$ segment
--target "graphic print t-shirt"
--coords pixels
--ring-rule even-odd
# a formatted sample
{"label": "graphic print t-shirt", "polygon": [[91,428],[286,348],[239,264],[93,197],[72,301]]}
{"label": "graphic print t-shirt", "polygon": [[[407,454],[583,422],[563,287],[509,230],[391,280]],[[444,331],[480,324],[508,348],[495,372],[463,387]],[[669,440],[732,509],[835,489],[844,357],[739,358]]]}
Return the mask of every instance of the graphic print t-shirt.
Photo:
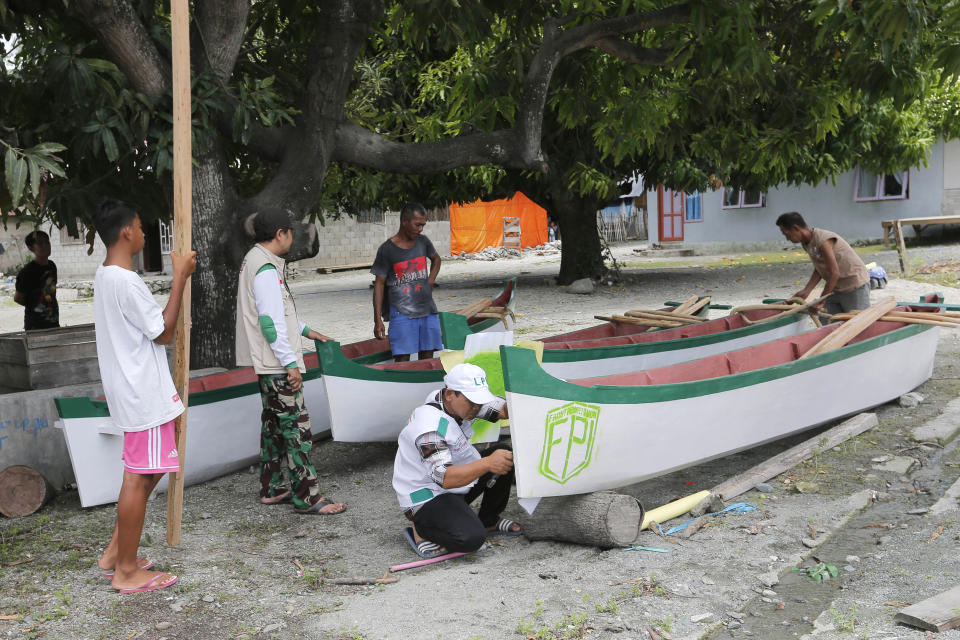
{"label": "graphic print t-shirt", "polygon": [[425,235],[419,235],[411,249],[403,249],[388,239],[379,248],[370,272],[376,276],[386,278],[387,303],[383,310],[384,317],[388,317],[389,306],[412,318],[423,317],[437,312],[429,282],[429,257],[435,255],[436,251],[430,240]]}
{"label": "graphic print t-shirt", "polygon": [[53,261],[49,261],[43,266],[32,260],[21,269],[16,278],[15,288],[17,292],[22,292],[25,297],[24,326],[25,330],[55,328],[59,326],[59,310],[56,296],[57,274],[57,267]]}

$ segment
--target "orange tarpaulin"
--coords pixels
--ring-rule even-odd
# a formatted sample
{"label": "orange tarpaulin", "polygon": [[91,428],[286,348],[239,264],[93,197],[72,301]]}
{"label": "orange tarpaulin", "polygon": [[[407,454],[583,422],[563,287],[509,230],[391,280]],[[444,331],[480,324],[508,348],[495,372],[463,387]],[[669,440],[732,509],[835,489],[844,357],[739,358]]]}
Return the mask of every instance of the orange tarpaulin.
{"label": "orange tarpaulin", "polygon": [[548,241],[547,218],[546,210],[536,204],[519,191],[512,198],[486,202],[478,201],[463,205],[450,205],[451,253],[455,255],[462,253],[474,253],[488,247],[498,247],[503,245],[503,217],[516,217],[520,219],[521,235],[521,246],[525,248],[538,246]]}

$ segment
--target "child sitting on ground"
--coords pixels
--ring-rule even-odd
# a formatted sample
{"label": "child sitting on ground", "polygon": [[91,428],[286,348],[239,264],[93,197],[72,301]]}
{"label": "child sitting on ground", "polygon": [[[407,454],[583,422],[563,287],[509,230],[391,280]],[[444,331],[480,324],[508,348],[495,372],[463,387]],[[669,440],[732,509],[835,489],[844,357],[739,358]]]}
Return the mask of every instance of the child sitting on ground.
{"label": "child sitting on ground", "polygon": [[94,286],[94,313],[98,359],[104,391],[112,420],[124,433],[123,454],[124,474],[117,506],[117,518],[112,537],[98,564],[103,576],[111,578],[112,586],[122,594],[166,588],[177,582],[177,577],[166,572],[150,571],[153,562],[137,556],[148,496],[164,474],[180,470],[173,420],[185,410],[171,378],[164,347],[172,339],[186,281],[196,267],[196,251],[184,256],[172,254],[173,280],[167,307],[161,309],[142,280],[133,270],[132,259],[144,247],[144,235],[139,216],[132,207],[118,200],[107,200],[101,204],[95,218],[95,229],[108,250],[106,259],[96,272]]}

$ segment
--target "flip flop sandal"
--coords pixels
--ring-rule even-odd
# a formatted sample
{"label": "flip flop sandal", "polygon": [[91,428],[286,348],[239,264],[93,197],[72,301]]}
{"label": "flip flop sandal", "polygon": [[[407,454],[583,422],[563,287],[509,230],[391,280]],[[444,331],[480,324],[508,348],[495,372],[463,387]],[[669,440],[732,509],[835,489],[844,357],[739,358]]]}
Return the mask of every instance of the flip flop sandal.
{"label": "flip flop sandal", "polygon": [[[149,591],[166,588],[173,585],[178,581],[178,577],[171,574],[160,573],[140,587],[122,589],[116,590],[121,594],[125,594]],[[156,582],[165,575],[171,576],[168,580],[161,582]]]}
{"label": "flip flop sandal", "polygon": [[[145,558],[138,557],[136,561],[137,563],[137,567],[142,570],[148,570],[155,566],[153,562]],[[101,570],[101,576],[107,578],[112,578],[114,575],[114,570],[110,569],[105,570]]]}
{"label": "flip flop sandal", "polygon": [[324,507],[335,503],[325,500],[320,500],[306,509],[294,509],[295,513],[310,515],[319,515],[323,516],[332,515],[338,515],[346,511],[346,506],[342,511],[331,513],[326,513],[321,511]]}
{"label": "flip flop sandal", "polygon": [[509,519],[503,518],[499,520],[494,529],[488,532],[491,535],[517,536],[524,535],[522,530],[513,530],[513,526],[517,524],[517,523]]}
{"label": "flip flop sandal", "polygon": [[409,545],[418,556],[425,559],[433,558],[447,553],[446,549],[432,542],[425,540],[417,543],[414,536],[412,528],[408,527],[404,529],[403,534]]}
{"label": "flip flop sandal", "polygon": [[260,500],[261,504],[269,505],[290,502],[292,499],[292,493],[288,490],[275,496],[265,497],[261,497]]}

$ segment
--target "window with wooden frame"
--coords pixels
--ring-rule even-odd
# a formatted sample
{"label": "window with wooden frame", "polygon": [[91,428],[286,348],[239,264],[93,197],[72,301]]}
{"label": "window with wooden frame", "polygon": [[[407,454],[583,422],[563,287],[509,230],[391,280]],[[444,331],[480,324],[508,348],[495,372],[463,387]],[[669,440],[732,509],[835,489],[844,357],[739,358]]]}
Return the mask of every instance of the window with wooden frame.
{"label": "window with wooden frame", "polygon": [[722,208],[726,209],[747,208],[757,208],[765,206],[765,193],[758,191],[750,191],[738,190],[731,187],[723,187],[723,195]]}
{"label": "window with wooden frame", "polygon": [[855,202],[864,202],[886,200],[896,200],[909,199],[909,171],[894,173],[875,173],[858,166],[856,170],[854,197]]}

